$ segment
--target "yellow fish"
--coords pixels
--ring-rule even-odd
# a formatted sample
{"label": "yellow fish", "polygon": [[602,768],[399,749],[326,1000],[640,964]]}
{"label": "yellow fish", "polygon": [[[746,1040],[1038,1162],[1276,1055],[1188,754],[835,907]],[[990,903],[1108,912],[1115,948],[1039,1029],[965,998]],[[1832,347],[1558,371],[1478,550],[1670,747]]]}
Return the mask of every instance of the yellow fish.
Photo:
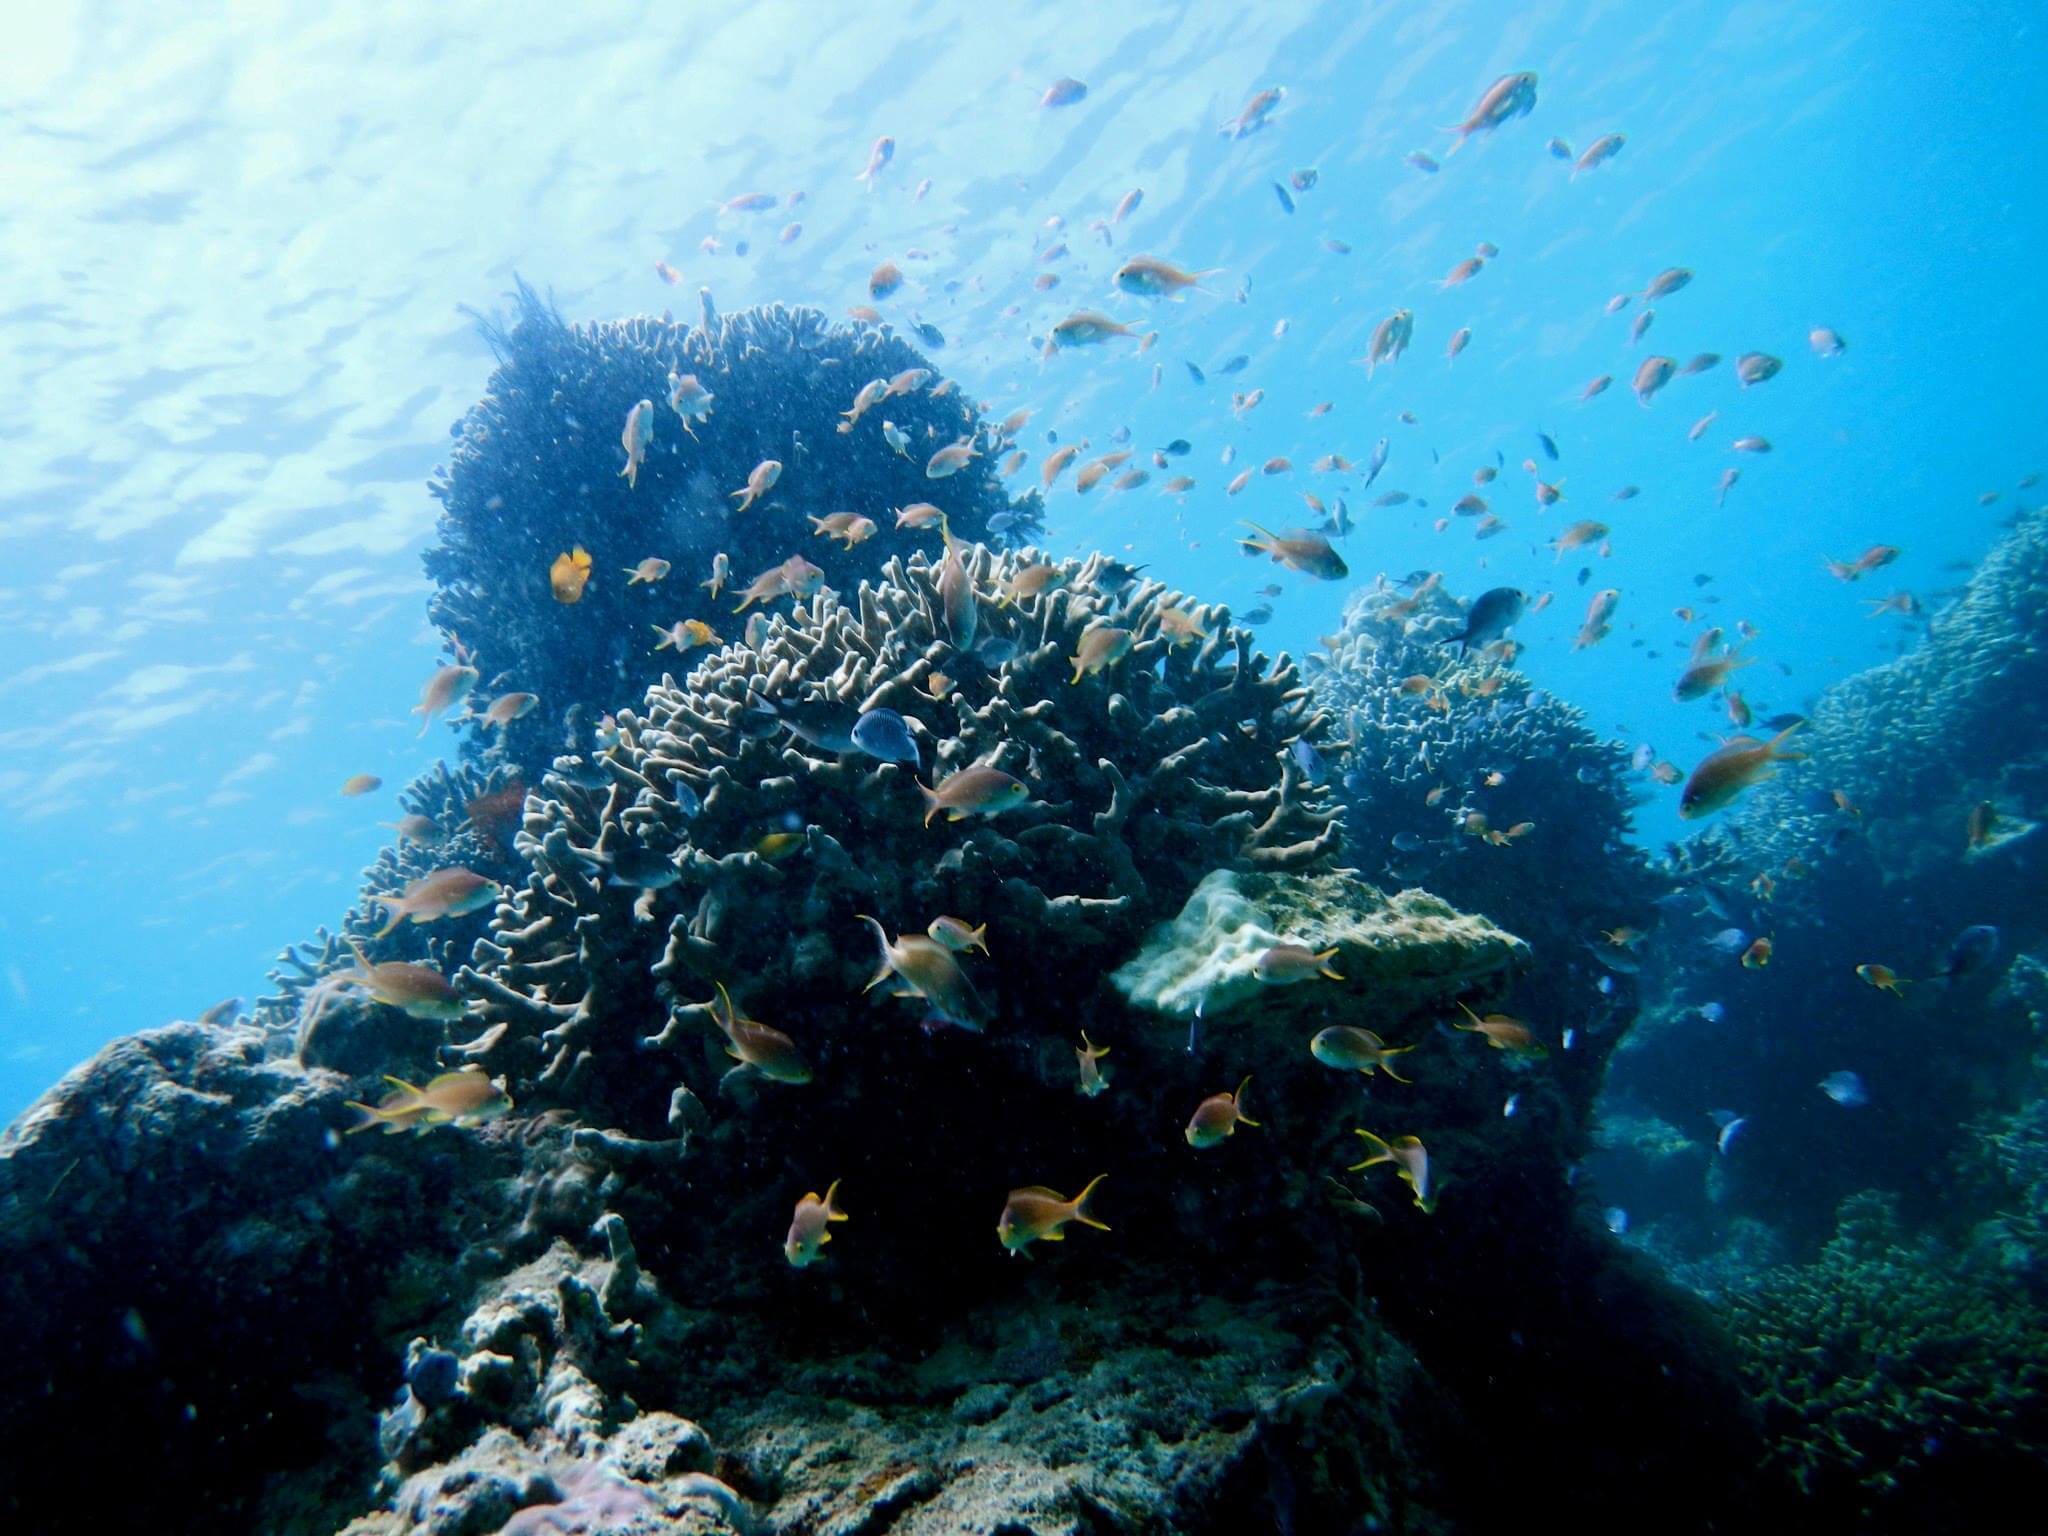
{"label": "yellow fish", "polygon": [[1334,1025],[1319,1031],[1310,1041],[1311,1054],[1324,1065],[1341,1070],[1351,1070],[1370,1075],[1376,1070],[1397,1082],[1410,1082],[1394,1070],[1387,1058],[1415,1050],[1416,1046],[1390,1047],[1373,1031],[1351,1025]]}
{"label": "yellow fish", "polygon": [[719,638],[707,623],[701,620],[690,619],[677,622],[665,628],[658,625],[649,626],[662,638],[654,648],[657,652],[663,649],[674,648],[681,654],[697,647],[718,644]]}
{"label": "yellow fish", "polygon": [[1109,1053],[1109,1046],[1096,1047],[1082,1031],[1083,1046],[1075,1048],[1079,1066],[1079,1079],[1077,1091],[1084,1096],[1095,1097],[1109,1088],[1109,1081],[1098,1066],[1099,1059]]}
{"label": "yellow fish", "polygon": [[1361,1128],[1354,1132],[1367,1141],[1370,1152],[1365,1160],[1349,1167],[1348,1171],[1357,1171],[1382,1163],[1395,1164],[1399,1178],[1410,1185],[1417,1206],[1427,1213],[1433,1213],[1438,1201],[1432,1183],[1427,1154],[1419,1138],[1411,1135],[1399,1136],[1389,1141]]}
{"label": "yellow fish", "polygon": [[580,602],[591,574],[592,561],[588,552],[579,545],[570,551],[558,555],[550,567],[549,576],[551,590],[555,600],[566,605],[573,605]]}
{"label": "yellow fish", "polygon": [[434,1077],[422,1088],[395,1077],[385,1077],[392,1090],[375,1106],[351,1100],[347,1104],[363,1116],[356,1125],[349,1127],[349,1135],[381,1124],[387,1136],[411,1130],[421,1134],[446,1123],[468,1128],[511,1110],[512,1102],[481,1068],[472,1067]]}

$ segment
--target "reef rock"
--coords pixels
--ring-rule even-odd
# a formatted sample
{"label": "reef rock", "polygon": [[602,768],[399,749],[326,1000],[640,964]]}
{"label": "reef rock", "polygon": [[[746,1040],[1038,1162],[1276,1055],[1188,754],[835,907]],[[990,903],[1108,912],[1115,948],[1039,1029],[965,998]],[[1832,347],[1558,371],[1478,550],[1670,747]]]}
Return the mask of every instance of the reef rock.
{"label": "reef rock", "polygon": [[[1154,930],[1136,955],[1110,978],[1131,1003],[1175,1018],[1214,1018],[1257,997],[1261,1025],[1290,1017],[1289,1001],[1313,996],[1320,1010],[1339,998],[1347,1012],[1376,1028],[1397,1024],[1417,1008],[1469,989],[1526,957],[1528,945],[1482,918],[1466,916],[1426,892],[1408,889],[1390,897],[1346,875],[1305,876],[1213,872],[1200,883],[1178,916]],[[1259,958],[1271,947],[1294,944],[1316,953],[1334,950],[1327,963],[1337,978],[1315,977],[1313,987],[1269,984],[1258,975]]]}

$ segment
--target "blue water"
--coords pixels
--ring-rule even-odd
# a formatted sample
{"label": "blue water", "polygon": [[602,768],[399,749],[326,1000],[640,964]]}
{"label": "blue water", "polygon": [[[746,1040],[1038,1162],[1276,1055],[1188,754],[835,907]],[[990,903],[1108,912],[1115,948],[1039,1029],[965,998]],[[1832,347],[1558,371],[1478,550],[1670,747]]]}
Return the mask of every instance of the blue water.
{"label": "blue water", "polygon": [[[1727,725],[1719,703],[1671,701],[1688,627],[1672,610],[1759,630],[1742,690],[1765,715],[1912,642],[1913,629],[1859,601],[1908,590],[1929,606],[1988,545],[2042,451],[2044,88],[2038,9],[2023,5],[1386,5],[741,8],[726,20],[701,7],[453,5],[315,20],[295,6],[206,21],[119,3],[14,14],[0,71],[0,239],[8,275],[0,302],[0,769],[11,851],[0,917],[0,1116],[112,1036],[257,992],[274,951],[344,911],[405,781],[452,745],[444,728],[420,740],[407,713],[436,657],[419,563],[435,514],[424,484],[491,363],[465,307],[492,309],[520,273],[576,320],[694,307],[700,284],[728,311],[778,299],[843,312],[885,255],[911,276],[887,310],[943,329],[942,367],[997,415],[1030,406],[1034,476],[1045,440],[1192,440],[1190,495],[1054,493],[1047,542],[1058,551],[1105,546],[1241,613],[1268,580],[1287,587],[1264,643],[1299,651],[1333,628],[1347,590],[1380,571],[1440,570],[1461,596],[1507,581],[1556,599],[1521,627],[1525,670],[1615,734],[1687,767]],[[1322,585],[1237,556],[1236,519],[1298,524],[1303,490],[1350,503],[1349,582]],[[1434,153],[1496,75],[1538,71],[1536,109],[1420,174],[1403,156]],[[1208,293],[1156,304],[1113,292],[1107,274],[1138,251],[1221,271]],[[1078,304],[1157,328],[1160,338],[1041,358],[1035,338]],[[1638,347],[1602,305],[1672,265],[1695,271]],[[1432,525],[1499,454],[1498,538]],[[1641,356],[1727,358],[1639,409],[1626,388]],[[1356,364],[1372,326],[1397,306],[1415,311],[1413,349],[1371,378]],[[1625,151],[1576,181],[1544,145],[1615,131]],[[1391,461],[1371,494],[1308,466],[1328,451],[1362,462],[1385,435]],[[1590,651],[1569,646],[1592,591],[1623,592],[1614,634]],[[1267,85],[1288,90],[1265,130],[1235,141],[1216,128]],[[1904,547],[1896,565],[1851,588],[1822,571],[1878,542]],[[1544,541],[1583,517],[1610,524],[1610,544],[1554,560]],[[1676,790],[1645,784],[1642,837],[1672,835]],[[716,205],[751,190],[805,195],[796,209],[723,216]],[[1752,349],[1785,359],[1778,378],[1744,392],[1730,363]],[[1567,500],[1539,512],[1520,462],[1533,455]],[[898,145],[872,193],[854,181],[877,134]],[[1500,253],[1463,287],[1436,286],[1482,240]],[[1227,480],[1277,454],[1295,467],[1226,498]],[[1089,229],[1135,187],[1144,200],[1106,244]],[[1086,100],[1047,111],[1039,95],[1063,74],[1087,82]],[[1270,185],[1305,167],[1319,178],[1286,215]],[[1805,337],[1818,324],[1847,338],[1844,356],[1815,358]],[[339,782],[368,771],[383,792],[344,801]],[[1732,438],[1769,437],[1769,457],[1730,454]],[[1264,401],[1239,422],[1229,396],[1256,388]],[[1394,487],[1431,504],[1368,508]]]}

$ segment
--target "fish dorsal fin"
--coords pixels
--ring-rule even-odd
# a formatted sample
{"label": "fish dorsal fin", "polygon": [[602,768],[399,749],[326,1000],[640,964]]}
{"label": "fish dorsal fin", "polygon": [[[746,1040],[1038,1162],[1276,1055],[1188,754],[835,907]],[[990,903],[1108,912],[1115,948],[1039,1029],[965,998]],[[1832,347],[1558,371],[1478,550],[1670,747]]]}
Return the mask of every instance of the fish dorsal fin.
{"label": "fish dorsal fin", "polygon": [[1022,1187],[1012,1191],[1012,1198],[1025,1195],[1038,1196],[1062,1203],[1066,1203],[1066,1197],[1054,1190],[1042,1185]]}

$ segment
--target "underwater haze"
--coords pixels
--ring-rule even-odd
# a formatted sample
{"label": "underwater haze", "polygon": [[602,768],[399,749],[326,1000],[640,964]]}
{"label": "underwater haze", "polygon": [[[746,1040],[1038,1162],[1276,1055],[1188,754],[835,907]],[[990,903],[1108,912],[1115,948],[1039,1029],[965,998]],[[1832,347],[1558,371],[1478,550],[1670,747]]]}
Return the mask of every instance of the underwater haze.
{"label": "underwater haze", "polygon": [[[2002,513],[1976,501],[2024,473],[2045,405],[2035,305],[2042,83],[2006,62],[2040,45],[2029,8],[1446,6],[1136,7],[1118,25],[1041,6],[1003,18],[942,5],[879,17],[764,5],[728,11],[593,7],[566,25],[493,7],[306,15],[251,7],[216,27],[174,24],[153,10],[53,8],[14,20],[8,64],[7,465],[0,533],[15,552],[5,628],[5,782],[16,816],[16,893],[5,915],[0,1100],[13,1108],[107,1037],[256,989],[281,939],[329,917],[394,820],[388,800],[336,798],[352,773],[400,783],[435,757],[404,714],[433,660],[418,555],[434,524],[425,482],[490,363],[466,307],[500,308],[515,273],[546,286],[571,320],[693,308],[701,284],[728,310],[775,299],[844,313],[878,260],[918,246],[910,307],[946,332],[945,367],[977,398],[1036,411],[1027,437],[1189,439],[1192,492],[1049,501],[1049,548],[1106,547],[1244,609],[1269,572],[1236,559],[1237,518],[1298,524],[1303,489],[1332,504],[1350,488],[1307,465],[1391,440],[1381,485],[1432,501],[1383,510],[1352,489],[1348,562],[1359,575],[1442,569],[1454,591],[1514,581],[1558,597],[1528,630],[1531,676],[1683,766],[1722,721],[1670,705],[1666,674],[1631,643],[1674,652],[1681,604],[1768,629],[1752,700],[1783,710],[1911,637],[1827,582],[1821,564],[1881,541],[1911,547],[1883,590],[1948,585],[1944,564],[1982,554]],[[1617,635],[1592,653],[1567,654],[1586,594],[1542,544],[1575,515],[1611,522],[1613,553],[1590,584],[1624,591]],[[1723,366],[1636,410],[1626,387],[1642,355],[1770,351],[1789,367],[1752,399]],[[1539,70],[1538,109],[1425,174],[1411,168],[1498,73]],[[1159,327],[1159,346],[1041,359],[1035,337],[1083,304]],[[1164,306],[1116,294],[1108,274],[1133,251],[1222,270],[1204,293]],[[1603,304],[1674,265],[1700,273],[1638,347]],[[1334,625],[1344,585],[1289,592],[1261,643],[1301,651]],[[1431,526],[1495,454],[1504,455],[1501,537]],[[1378,319],[1404,305],[1417,315],[1413,352],[1382,376],[1353,365]],[[1518,465],[1551,433],[1567,501],[1540,522]],[[1271,127],[1234,141],[1214,128],[1267,83],[1289,88]],[[1628,139],[1614,160],[1578,177],[1543,146],[1613,132]],[[759,188],[805,200],[787,212],[721,215],[726,200]],[[1224,497],[1238,470],[1280,454],[1296,472]],[[1482,239],[1502,253],[1459,289],[1435,286]],[[1145,197],[1106,245],[1088,228],[1136,187]],[[879,134],[899,146],[871,192],[854,180]],[[1270,185],[1311,166],[1320,179],[1285,215]],[[1049,111],[1038,100],[1063,75],[1086,82],[1086,100]],[[1838,359],[1810,355],[1815,325],[1849,340]],[[1768,462],[1727,451],[1750,432],[1772,439]],[[1257,387],[1267,397],[1240,423],[1229,397]],[[1194,385],[1237,353],[1245,373]],[[1721,470],[1748,471],[1717,507]]]}
{"label": "underwater haze", "polygon": [[[48,1323],[49,1432],[140,1384],[124,1434],[162,1448],[162,1506],[285,1531],[600,1529],[1481,1530],[1504,1512],[1456,1443],[1640,1402],[1609,1448],[1534,1440],[1492,1471],[1577,1480],[1553,1502],[1592,1530],[1684,1505],[1679,1528],[1956,1529],[2022,1491],[2048,1440],[2048,866],[2048,543],[2043,14],[2032,4],[1430,4],[240,6],[204,16],[116,2],[18,9],[1,56],[0,765],[14,856],[0,922],[0,1184],[26,1286],[88,1298]],[[77,1255],[159,1224],[79,1127],[221,1203],[131,1288]],[[205,1379],[214,1305],[260,1357],[243,1398]],[[292,1299],[350,1326],[275,1355]],[[31,1525],[64,1497],[53,1469],[8,1496]],[[1463,1335],[1484,1273],[1524,1293]]]}

